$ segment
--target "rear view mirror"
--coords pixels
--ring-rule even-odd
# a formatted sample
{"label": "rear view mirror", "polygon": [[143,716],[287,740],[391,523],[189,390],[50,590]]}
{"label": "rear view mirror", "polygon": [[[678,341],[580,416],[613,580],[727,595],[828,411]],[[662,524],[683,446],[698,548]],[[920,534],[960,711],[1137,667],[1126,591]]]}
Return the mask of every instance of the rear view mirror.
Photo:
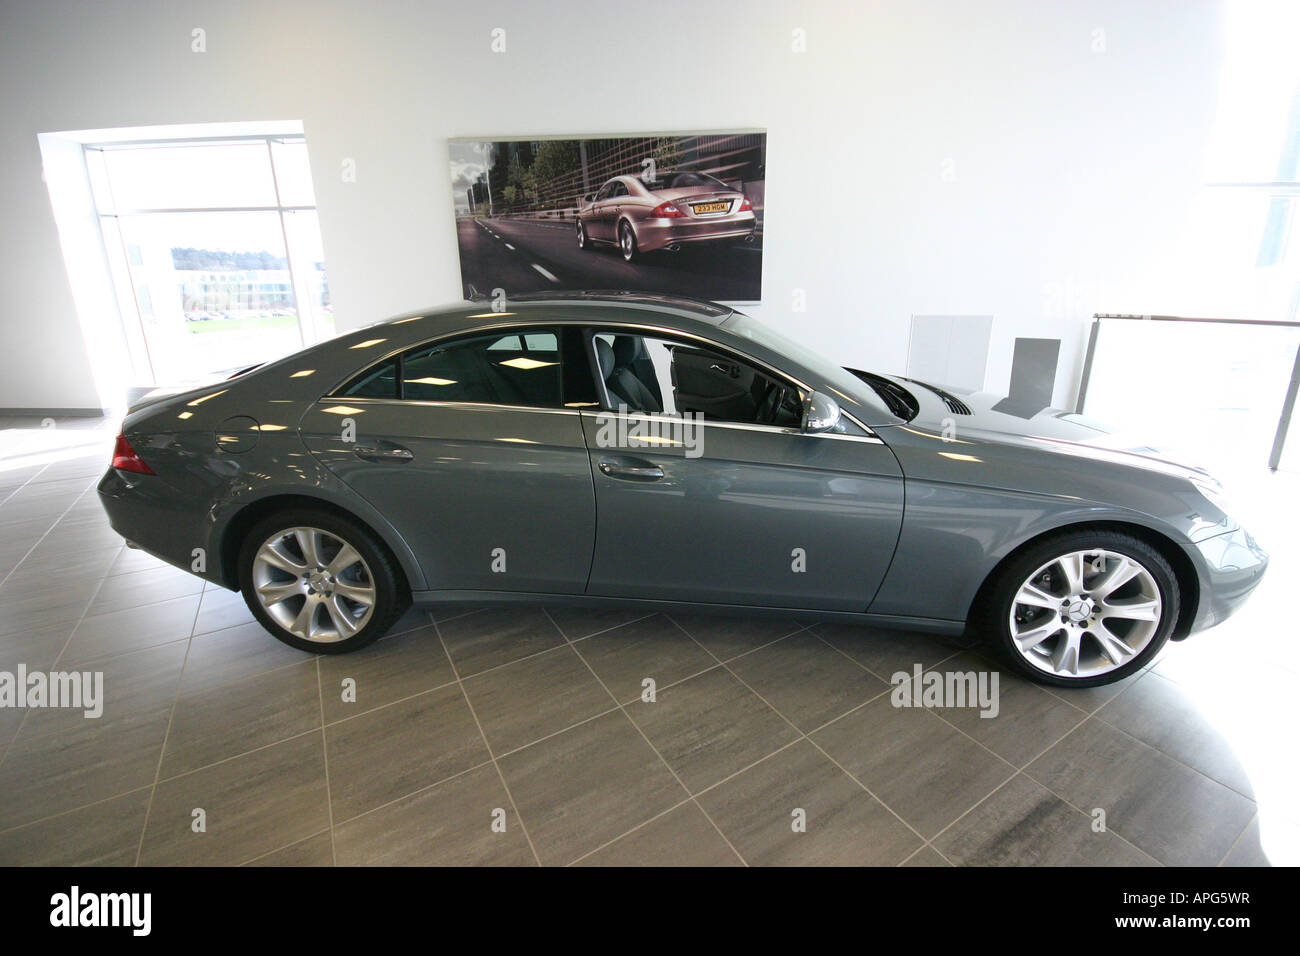
{"label": "rear view mirror", "polygon": [[839,423],[841,415],[841,409],[837,402],[829,396],[819,392],[813,392],[804,402],[802,429],[803,433],[818,433],[834,430]]}

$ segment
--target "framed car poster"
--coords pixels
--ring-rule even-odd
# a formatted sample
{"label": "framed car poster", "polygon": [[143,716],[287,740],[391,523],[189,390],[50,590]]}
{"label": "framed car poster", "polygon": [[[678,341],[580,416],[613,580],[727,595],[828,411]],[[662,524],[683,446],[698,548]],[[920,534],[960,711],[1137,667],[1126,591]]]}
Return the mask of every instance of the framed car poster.
{"label": "framed car poster", "polygon": [[465,298],[586,290],[639,292],[750,304],[761,301],[766,147],[766,131],[743,130],[608,137],[460,138],[449,141],[450,168],[462,282]]}

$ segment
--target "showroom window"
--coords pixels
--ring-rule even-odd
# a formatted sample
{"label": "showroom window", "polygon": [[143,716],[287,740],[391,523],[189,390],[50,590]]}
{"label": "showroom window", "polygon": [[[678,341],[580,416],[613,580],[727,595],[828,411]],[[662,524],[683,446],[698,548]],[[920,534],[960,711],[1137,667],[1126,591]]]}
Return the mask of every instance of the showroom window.
{"label": "showroom window", "polygon": [[305,140],[301,135],[85,144],[86,163],[137,385],[182,382],[264,361],[334,335],[334,319]]}

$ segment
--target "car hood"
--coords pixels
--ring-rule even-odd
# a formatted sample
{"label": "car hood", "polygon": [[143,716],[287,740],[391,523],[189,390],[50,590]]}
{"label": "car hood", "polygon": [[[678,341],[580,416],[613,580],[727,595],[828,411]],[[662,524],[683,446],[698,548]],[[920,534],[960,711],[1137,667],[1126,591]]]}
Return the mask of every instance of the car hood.
{"label": "car hood", "polygon": [[1207,471],[1184,451],[1156,446],[1139,436],[1066,410],[1020,401],[988,392],[977,392],[930,384],[896,376],[883,376],[909,390],[917,400],[921,409],[908,425],[958,437],[1033,448],[1147,469],[1190,479],[1212,480]]}

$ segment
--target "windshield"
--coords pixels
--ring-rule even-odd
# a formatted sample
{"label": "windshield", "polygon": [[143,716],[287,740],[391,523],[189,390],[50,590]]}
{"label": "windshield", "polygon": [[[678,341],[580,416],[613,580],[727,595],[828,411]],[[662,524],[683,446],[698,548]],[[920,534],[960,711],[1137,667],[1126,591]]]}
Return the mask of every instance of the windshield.
{"label": "windshield", "polygon": [[858,406],[859,410],[871,410],[878,423],[883,415],[890,415],[880,398],[868,384],[847,370],[798,342],[779,333],[744,313],[734,312],[720,327],[742,338],[747,339],[770,351],[786,357],[815,373],[832,391],[833,397],[847,400],[849,404]]}

